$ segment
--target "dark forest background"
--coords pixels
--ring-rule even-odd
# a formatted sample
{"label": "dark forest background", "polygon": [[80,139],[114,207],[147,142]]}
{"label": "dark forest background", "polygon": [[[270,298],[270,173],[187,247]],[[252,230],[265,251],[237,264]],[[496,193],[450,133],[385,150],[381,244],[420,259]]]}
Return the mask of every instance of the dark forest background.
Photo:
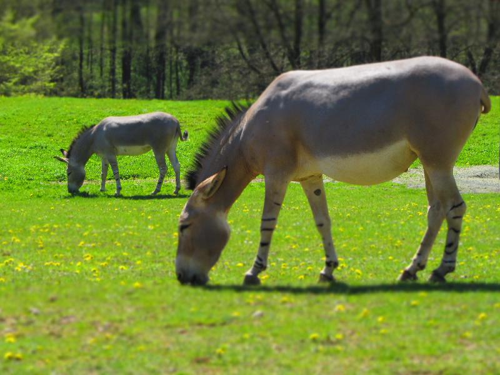
{"label": "dark forest background", "polygon": [[491,93],[500,93],[500,0],[84,0],[0,0],[0,95],[20,95],[30,93],[61,96],[176,99],[226,98],[231,99],[257,96],[275,76],[292,69],[314,69],[329,68],[422,55],[438,55],[457,61],[467,66],[481,78]]}

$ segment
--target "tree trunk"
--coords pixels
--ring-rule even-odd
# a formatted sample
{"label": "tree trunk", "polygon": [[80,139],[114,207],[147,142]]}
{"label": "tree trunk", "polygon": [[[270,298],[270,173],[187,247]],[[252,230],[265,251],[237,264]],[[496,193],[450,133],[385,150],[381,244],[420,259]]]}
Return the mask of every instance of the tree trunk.
{"label": "tree trunk", "polygon": [[446,19],[446,13],[445,0],[433,0],[433,4],[436,17],[437,26],[438,34],[438,40],[440,56],[446,58],[447,56],[447,32],[445,23]]}
{"label": "tree trunk", "polygon": [[295,57],[294,50],[290,44],[287,34],[284,20],[283,19],[279,5],[277,0],[272,0],[267,4],[270,8],[276,19],[278,27],[279,32],[283,46],[286,51],[288,60],[293,69],[298,69]]}
{"label": "tree trunk", "polygon": [[111,11],[112,15],[111,23],[110,50],[110,79],[111,93],[111,97],[116,97],[116,59],[117,49],[116,44],[117,34],[118,0],[111,0],[112,7]]}
{"label": "tree trunk", "polygon": [[489,0],[488,19],[488,24],[487,39],[486,46],[483,53],[483,56],[479,65],[478,72],[479,77],[483,76],[487,71],[489,65],[496,47],[498,45],[500,21],[500,3],[495,0]]}
{"label": "tree trunk", "polygon": [[85,96],[85,92],[84,69],[84,63],[85,59],[84,48],[85,26],[85,20],[84,9],[82,5],[78,6],[79,20],[79,32],[78,36],[79,50],[79,60],[78,77],[80,92],[80,96]]}
{"label": "tree trunk", "polygon": [[316,66],[318,68],[322,66],[323,57],[324,51],[324,46],[326,26],[327,21],[326,6],[326,0],[319,0],[318,9],[318,17],[317,21],[318,33],[317,47]]}
{"label": "tree trunk", "polygon": [[105,49],[105,39],[106,27],[107,17],[106,19],[107,12],[106,5],[106,1],[104,0],[102,10],[101,17],[100,40],[100,44],[99,67],[99,75],[102,81],[104,75],[104,71]]}
{"label": "tree trunk", "polygon": [[168,17],[168,5],[167,1],[159,0],[158,5],[157,26],[155,34],[155,71],[156,75],[155,90],[155,98],[160,99],[165,99],[166,67],[166,60],[167,56],[166,52]]}
{"label": "tree trunk", "polygon": [[147,98],[149,98],[151,94],[152,76],[151,70],[152,70],[151,52],[149,31],[150,29],[150,1],[146,0],[145,4],[146,8],[145,34],[145,50],[144,59],[146,82],[146,86]]}
{"label": "tree trunk", "polygon": [[173,99],[174,98],[173,91],[173,76],[174,72],[173,63],[172,55],[173,57],[172,49],[170,49],[168,65],[168,69],[169,79],[168,83],[169,95],[169,99]]}
{"label": "tree trunk", "polygon": [[297,68],[301,68],[301,47],[303,28],[304,9],[304,5],[303,0],[295,0],[295,9],[294,32],[293,55],[294,61]]}
{"label": "tree trunk", "polygon": [[88,17],[87,40],[88,47],[87,60],[87,66],[89,70],[89,81],[92,81],[93,77],[94,52],[93,49],[93,28],[92,30],[93,22],[93,13],[91,10]]}
{"label": "tree trunk", "polygon": [[383,31],[382,8],[382,0],[364,0],[368,10],[369,20],[369,25],[372,37],[370,44],[370,60],[375,62],[382,61],[383,37]]}
{"label": "tree trunk", "polygon": [[179,49],[176,45],[175,50],[175,75],[176,93],[176,97],[178,97],[180,96],[181,88],[180,76],[179,57]]}
{"label": "tree trunk", "polygon": [[249,17],[258,41],[264,53],[265,58],[269,61],[271,67],[276,74],[280,74],[281,70],[276,64],[271,54],[267,44],[264,38],[262,31],[258,22],[258,18],[254,8],[250,0],[243,0],[243,4],[247,13]]}
{"label": "tree trunk", "polygon": [[[192,43],[184,49],[188,71],[188,77],[187,84],[188,88],[192,87],[195,81],[199,63],[200,57],[202,53],[202,49]],[[189,32],[191,36],[196,36],[198,31],[198,27],[199,19],[198,15],[200,5],[198,0],[189,0],[188,11]]]}
{"label": "tree trunk", "polygon": [[128,8],[128,0],[122,0],[122,25],[121,29],[122,51],[122,97],[127,99],[132,97],[131,79],[132,57],[132,29],[129,24],[128,19],[129,15]]}

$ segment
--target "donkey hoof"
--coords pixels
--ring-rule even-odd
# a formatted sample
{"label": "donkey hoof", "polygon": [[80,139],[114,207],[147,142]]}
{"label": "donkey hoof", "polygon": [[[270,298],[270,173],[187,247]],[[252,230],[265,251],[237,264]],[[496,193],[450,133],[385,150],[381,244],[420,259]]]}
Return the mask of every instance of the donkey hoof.
{"label": "donkey hoof", "polygon": [[158,194],[160,192],[156,190],[152,192],[151,195],[152,196],[154,196]]}
{"label": "donkey hoof", "polygon": [[418,279],[417,275],[415,274],[413,274],[406,270],[404,270],[398,278],[398,281],[402,282],[411,281],[417,281]]}
{"label": "donkey hoof", "polygon": [[446,283],[446,278],[438,273],[439,272],[433,271],[429,279],[429,282],[436,283]]}
{"label": "donkey hoof", "polygon": [[247,274],[245,276],[243,284],[248,286],[255,285],[260,285],[261,283],[260,279],[257,277],[259,276]]}
{"label": "donkey hoof", "polygon": [[320,272],[319,283],[334,283],[335,281],[335,277],[334,279],[333,275],[328,275]]}
{"label": "donkey hoof", "polygon": [[100,192],[106,192],[106,191],[105,187],[104,189],[100,189]]}
{"label": "donkey hoof", "polygon": [[177,189],[176,189],[173,194],[176,195],[180,194],[179,193],[179,190]]}
{"label": "donkey hoof", "polygon": [[116,192],[115,195],[115,197],[121,197],[121,192]]}

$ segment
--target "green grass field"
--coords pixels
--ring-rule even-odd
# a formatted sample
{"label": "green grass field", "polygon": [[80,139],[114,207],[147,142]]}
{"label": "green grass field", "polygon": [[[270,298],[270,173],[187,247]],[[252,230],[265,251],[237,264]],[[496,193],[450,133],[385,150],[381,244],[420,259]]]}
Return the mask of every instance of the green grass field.
{"label": "green grass field", "polygon": [[[459,255],[459,266],[446,285],[430,285],[425,280],[439,262],[444,245],[443,232],[438,239],[421,282],[401,285],[394,280],[410,260],[426,228],[426,192],[389,183],[369,188],[331,183],[325,184],[341,266],[336,275],[340,283],[331,287],[316,284],[323,261],[321,242],[300,185],[290,184],[271,249],[270,266],[259,288],[245,288],[240,285],[256,254],[264,192],[263,183],[252,183],[236,203],[229,216],[233,236],[214,271],[209,286],[201,288],[180,286],[175,278],[174,262],[177,240],[178,217],[190,192],[173,197],[173,182],[166,183],[160,197],[150,198],[158,174],[152,154],[118,159],[123,180],[123,198],[113,198],[114,182],[109,180],[109,192],[99,194],[100,161],[95,157],[89,163],[87,183],[83,188],[89,195],[73,197],[66,193],[64,165],[51,157],[62,147],[66,147],[81,126],[94,124],[107,115],[123,115],[161,110],[175,114],[190,133],[190,141],[179,144],[178,155],[184,170],[216,115],[220,113],[227,102],[176,102],[23,98],[0,98],[0,373],[113,374],[263,374],[500,374],[500,199],[497,194],[463,195],[468,205]],[[493,113],[482,118],[459,161],[459,165],[496,164],[498,156],[498,126],[500,99],[493,98]]]}

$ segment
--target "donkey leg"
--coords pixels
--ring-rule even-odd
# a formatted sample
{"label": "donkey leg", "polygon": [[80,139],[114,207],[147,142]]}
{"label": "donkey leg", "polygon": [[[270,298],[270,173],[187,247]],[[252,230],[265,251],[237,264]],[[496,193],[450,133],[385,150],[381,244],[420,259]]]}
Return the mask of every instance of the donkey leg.
{"label": "donkey leg", "polygon": [[121,193],[121,188],[122,190],[119,173],[117,160],[115,155],[110,155],[112,156],[108,156],[108,161],[111,166],[116,183],[116,191],[115,195],[120,197]]}
{"label": "donkey leg", "polygon": [[400,280],[416,279],[416,273],[425,268],[430,251],[433,243],[445,218],[448,224],[448,231],[445,252],[440,267],[433,271],[429,281],[436,282],[445,282],[445,275],[454,271],[455,267],[463,214],[465,213],[466,206],[457,188],[453,175],[452,170],[444,171],[429,171],[426,175],[426,185],[430,185],[431,191],[429,195],[430,207],[428,213],[429,226],[423,240],[420,248],[412,263],[403,273],[400,277]]}
{"label": "donkey leg", "polygon": [[161,190],[162,185],[167,171],[167,167],[165,159],[165,153],[157,150],[153,150],[155,157],[159,170],[159,177],[156,188],[155,189],[151,194],[151,195],[155,195],[159,193]]}
{"label": "donkey leg", "polygon": [[446,219],[448,228],[446,242],[444,252],[440,266],[432,272],[429,281],[434,282],[445,282],[445,276],[455,270],[456,265],[460,234],[462,226],[462,220],[466,210],[466,204],[459,192],[452,174],[441,177],[436,184],[439,188],[439,190],[443,197],[444,204],[446,215]]}
{"label": "donkey leg", "polygon": [[100,191],[102,192],[106,191],[106,182],[108,171],[109,162],[104,158],[102,158],[102,164],[101,183],[101,187]]}
{"label": "donkey leg", "polygon": [[267,268],[269,251],[273,233],[275,229],[282,203],[284,199],[289,181],[288,179],[281,179],[266,176],[265,181],[265,198],[264,207],[261,224],[260,242],[258,254],[251,269],[245,274],[244,285],[256,285],[260,284],[259,274]]}
{"label": "donkey leg", "polygon": [[325,191],[322,176],[318,176],[301,182],[304,191],[308,199],[314,218],[317,227],[320,234],[321,235],[326,257],[324,269],[320,272],[320,282],[331,282],[335,281],[333,274],[334,269],[338,267],[339,264],[332,237],[331,230],[331,221],[328,210]]}
{"label": "donkey leg", "polygon": [[176,178],[176,187],[174,193],[176,195],[177,195],[181,187],[180,172],[180,167],[181,167],[176,155],[175,147],[172,148],[167,151],[167,154],[170,162],[175,172]]}
{"label": "donkey leg", "polygon": [[437,198],[427,171],[424,171],[427,195],[429,205],[427,214],[428,226],[425,234],[416,253],[413,258],[411,263],[403,272],[399,277],[399,281],[412,281],[417,280],[417,272],[425,269],[432,246],[438,234],[444,218],[444,212],[441,203]]}

